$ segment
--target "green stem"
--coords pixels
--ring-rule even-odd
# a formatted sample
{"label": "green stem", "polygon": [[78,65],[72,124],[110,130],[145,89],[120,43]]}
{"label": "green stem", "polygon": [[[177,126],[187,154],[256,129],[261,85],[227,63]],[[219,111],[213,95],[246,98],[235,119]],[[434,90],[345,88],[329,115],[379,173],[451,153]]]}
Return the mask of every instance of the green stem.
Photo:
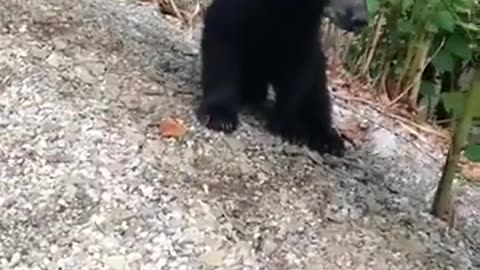
{"label": "green stem", "polygon": [[434,199],[432,212],[437,218],[446,219],[450,210],[452,200],[451,190],[452,192],[453,181],[457,167],[458,162],[460,158],[460,154],[466,143],[471,125],[474,111],[474,107],[480,99],[480,69],[476,69],[474,79],[470,89],[466,97],[466,102],[462,116],[454,132],[452,143],[450,146],[446,162],[444,167],[444,171],[439,183]]}

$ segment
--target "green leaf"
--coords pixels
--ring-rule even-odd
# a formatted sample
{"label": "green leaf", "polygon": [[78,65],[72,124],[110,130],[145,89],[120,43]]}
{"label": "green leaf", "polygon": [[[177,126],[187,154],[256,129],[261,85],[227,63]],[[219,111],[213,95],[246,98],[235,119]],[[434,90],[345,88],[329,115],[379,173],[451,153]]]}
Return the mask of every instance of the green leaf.
{"label": "green leaf", "polygon": [[459,118],[458,117],[462,115],[464,108],[465,101],[465,97],[464,93],[460,92],[446,92],[441,95],[441,97],[442,103],[446,111],[452,113],[457,120]]}
{"label": "green leaf", "polygon": [[420,93],[424,96],[430,97],[434,97],[436,94],[435,89],[435,85],[432,81],[424,80],[421,82],[420,89]]}
{"label": "green leaf", "polygon": [[471,145],[467,145],[464,152],[465,156],[466,157],[471,161],[476,162],[480,162],[480,145],[476,145],[475,144]]}
{"label": "green leaf", "polygon": [[405,33],[409,34],[414,33],[415,30],[414,27],[410,21],[404,19],[400,19],[398,23],[398,28],[401,33]]}
{"label": "green leaf", "polygon": [[453,7],[456,11],[463,10],[463,9],[467,10],[471,10],[475,4],[475,1],[473,0],[455,0],[457,1],[452,1]]}
{"label": "green leaf", "polygon": [[439,12],[435,14],[432,20],[432,21],[438,28],[442,29],[451,33],[454,32],[455,28],[455,19],[453,15],[448,11],[444,10]]}
{"label": "green leaf", "polygon": [[428,32],[436,34],[437,32],[438,34],[439,28],[436,24],[431,22],[432,21],[428,21],[425,26],[425,30]]}
{"label": "green leaf", "polygon": [[[473,111],[472,116],[475,117],[480,117],[480,106],[478,106],[474,108]],[[480,100],[479,102],[476,103],[480,104]]]}
{"label": "green leaf", "polygon": [[[473,108],[472,117],[476,118],[480,118],[480,106],[476,106]],[[478,100],[474,102],[477,104],[480,104],[480,100]]]}
{"label": "green leaf", "polygon": [[367,8],[370,15],[371,13],[371,15],[376,13],[379,9],[379,5],[378,0],[367,0]]}
{"label": "green leaf", "polygon": [[470,60],[472,57],[472,50],[469,46],[469,44],[467,40],[462,36],[458,34],[453,34],[455,35],[450,36],[447,41],[445,45],[445,49],[446,49],[453,54],[465,60]]}
{"label": "green leaf", "polygon": [[413,0],[403,0],[402,3],[402,11],[408,11],[413,5]]}
{"label": "green leaf", "polygon": [[454,66],[454,60],[450,52],[445,49],[443,49],[432,59],[432,63],[436,69],[442,72],[448,71],[452,71]]}

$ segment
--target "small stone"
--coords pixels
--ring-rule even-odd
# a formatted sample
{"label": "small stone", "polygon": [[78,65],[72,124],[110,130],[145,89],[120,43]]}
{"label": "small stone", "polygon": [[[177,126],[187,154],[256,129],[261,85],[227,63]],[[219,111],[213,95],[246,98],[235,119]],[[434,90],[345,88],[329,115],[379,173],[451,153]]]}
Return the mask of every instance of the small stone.
{"label": "small stone", "polygon": [[0,49],[2,49],[6,48],[11,45],[12,41],[11,43],[11,40],[7,39],[0,39]]}
{"label": "small stone", "polygon": [[232,152],[237,153],[243,151],[245,148],[245,146],[243,142],[231,136],[225,136],[223,139]]}
{"label": "small stone", "polygon": [[374,150],[379,156],[384,157],[389,157],[395,155],[397,152],[398,147],[397,144],[397,139],[394,134],[387,130],[382,128],[373,132],[371,135],[371,139],[374,149]]}
{"label": "small stone", "polygon": [[144,97],[144,98],[140,100],[140,103],[139,108],[142,112],[149,113],[153,113],[160,103],[160,102],[158,97]]}
{"label": "small stone", "polygon": [[41,60],[45,59],[48,55],[48,50],[44,48],[33,47],[30,52],[33,57]]}
{"label": "small stone", "polygon": [[116,255],[118,256],[112,256],[105,258],[104,263],[114,270],[127,270],[129,269],[125,259],[124,256],[120,256]]}
{"label": "small stone", "polygon": [[157,269],[161,269],[167,264],[168,260],[169,259],[165,257],[161,257],[157,259],[156,265]]}
{"label": "small stone", "polygon": [[286,144],[283,149],[283,151],[286,155],[293,156],[298,155],[302,153],[302,148],[296,145],[288,144]]}
{"label": "small stone", "polygon": [[216,249],[203,254],[198,259],[203,263],[210,266],[219,266],[221,265],[226,254],[226,252],[222,249]]}
{"label": "small stone", "polygon": [[11,259],[9,265],[10,263],[10,267],[14,267],[19,263],[21,258],[21,254],[17,252],[18,253],[13,254],[12,258]]}
{"label": "small stone", "polygon": [[80,66],[76,66],[74,69],[76,77],[77,77],[82,81],[85,83],[92,84],[93,84],[98,80],[84,67]]}
{"label": "small stone", "polygon": [[143,256],[139,253],[132,253],[127,255],[127,261],[130,263],[140,260],[142,257]]}
{"label": "small stone", "polygon": [[59,38],[54,38],[53,41],[54,48],[57,50],[65,50],[63,49],[67,48],[67,43],[63,40]]}
{"label": "small stone", "polygon": [[106,74],[105,77],[103,88],[103,93],[106,98],[111,99],[117,99],[121,92],[121,80],[119,76],[112,74]]}
{"label": "small stone", "polygon": [[109,73],[105,75],[104,80],[105,85],[107,88],[111,88],[114,87],[119,88],[121,85],[122,80],[121,79],[117,74]]}
{"label": "small stone", "polygon": [[274,240],[272,237],[269,237],[265,239],[263,245],[263,253],[267,256],[268,256],[274,251],[277,249],[278,245]]}
{"label": "small stone", "polygon": [[398,250],[403,252],[407,252],[413,254],[420,254],[425,251],[425,247],[423,245],[419,240],[406,238],[407,237],[398,237],[397,239],[393,239],[391,242],[392,247],[394,250]]}
{"label": "small stone", "polygon": [[242,175],[250,175],[253,171],[253,170],[252,166],[245,161],[239,163],[239,168]]}
{"label": "small stone", "polygon": [[63,62],[62,59],[63,58],[60,54],[56,52],[52,52],[48,58],[46,60],[47,64],[48,64],[54,67],[59,67],[62,63]]}
{"label": "small stone", "polygon": [[150,95],[157,96],[162,94],[165,93],[165,89],[163,85],[154,85],[156,86],[148,87],[146,88],[141,90],[141,93],[145,95]]}
{"label": "small stone", "polygon": [[258,180],[261,182],[265,182],[269,180],[269,176],[266,173],[262,172],[258,172],[257,175]]}
{"label": "small stone", "polygon": [[235,244],[237,254],[241,256],[244,260],[250,256],[252,252],[252,248],[251,247],[247,241],[239,241],[239,242]]}
{"label": "small stone", "polygon": [[242,158],[238,158],[228,164],[228,169],[230,174],[237,177],[247,177],[253,174],[254,172],[254,168],[250,165],[246,159]]}
{"label": "small stone", "polygon": [[44,158],[47,162],[52,163],[65,163],[72,162],[74,159],[64,151],[58,150],[50,150],[45,152]]}
{"label": "small stone", "polygon": [[154,160],[157,158],[162,156],[164,152],[165,146],[161,141],[155,140],[146,140],[144,144],[143,143],[142,156],[147,160]]}
{"label": "small stone", "polygon": [[8,197],[0,199],[0,206],[7,209],[11,208],[17,201],[17,197],[13,195],[11,195]]}
{"label": "small stone", "polygon": [[140,132],[136,130],[131,129],[127,129],[123,132],[125,132],[125,136],[129,143],[133,145],[140,145],[145,139],[145,135]]}
{"label": "small stone", "polygon": [[102,63],[98,62],[94,62],[92,63],[86,63],[85,65],[88,70],[95,76],[102,76],[104,73],[106,69],[105,65]]}
{"label": "small stone", "polygon": [[206,170],[211,166],[213,166],[214,162],[211,158],[205,155],[197,155],[193,160],[193,164],[192,164],[196,169],[201,170]]}
{"label": "small stone", "polygon": [[23,33],[27,32],[28,28],[26,24],[22,24],[19,28],[19,30],[18,28],[19,33]]}
{"label": "small stone", "polygon": [[121,96],[120,99],[127,108],[133,110],[139,109],[140,103],[140,97],[135,95],[123,95],[125,96]]}

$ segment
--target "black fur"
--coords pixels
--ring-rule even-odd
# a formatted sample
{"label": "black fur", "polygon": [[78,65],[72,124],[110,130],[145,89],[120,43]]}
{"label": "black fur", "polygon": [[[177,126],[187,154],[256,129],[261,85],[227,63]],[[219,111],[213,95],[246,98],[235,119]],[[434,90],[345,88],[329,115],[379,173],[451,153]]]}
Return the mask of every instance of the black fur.
{"label": "black fur", "polygon": [[327,0],[214,0],[207,10],[205,17],[203,34],[201,42],[202,66],[202,80],[203,98],[198,111],[198,117],[210,129],[227,132],[233,132],[238,127],[238,113],[242,106],[260,107],[266,102],[268,84],[272,84],[276,94],[274,107],[269,117],[268,126],[269,130],[280,135],[286,140],[300,144],[306,144],[311,148],[321,152],[327,152],[341,156],[345,149],[343,141],[332,126],[330,97],[326,85],[326,69],[325,58],[321,49],[319,33],[321,16]]}

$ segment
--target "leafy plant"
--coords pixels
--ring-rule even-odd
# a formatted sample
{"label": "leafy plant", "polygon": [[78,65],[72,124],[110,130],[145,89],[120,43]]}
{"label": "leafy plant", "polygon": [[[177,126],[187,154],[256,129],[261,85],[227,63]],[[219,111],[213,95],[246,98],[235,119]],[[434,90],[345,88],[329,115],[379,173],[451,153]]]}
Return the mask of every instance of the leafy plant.
{"label": "leafy plant", "polygon": [[[442,110],[454,120],[455,128],[445,167],[434,200],[432,211],[436,216],[445,219],[451,209],[451,192],[453,180],[461,154],[471,160],[480,162],[480,144],[469,140],[470,131],[476,117],[480,119],[480,45],[480,0],[366,0],[373,22],[356,40],[349,48],[344,64],[352,73],[368,78],[379,94],[390,98],[387,107],[403,102],[416,111],[425,111],[425,120],[434,118],[435,114]],[[473,68],[477,68],[471,86],[462,84],[466,73]]]}
{"label": "leafy plant", "polygon": [[432,209],[433,214],[438,217],[443,219],[447,218],[452,206],[451,204],[452,198],[451,191],[455,174],[462,150],[464,150],[467,158],[473,161],[480,162],[480,145],[468,142],[468,138],[472,124],[472,120],[476,117],[480,117],[480,112],[478,104],[480,104],[480,68],[477,69],[471,86],[468,92],[460,97],[456,96],[451,109],[456,111],[455,113],[458,117],[459,122],[455,129],[442,176],[434,198]]}
{"label": "leafy plant", "polygon": [[391,99],[389,106],[401,102],[407,102],[410,107],[418,111],[419,104],[428,108],[427,117],[432,119],[437,107],[445,100],[441,97],[443,93],[459,91],[459,79],[466,69],[480,59],[480,3],[473,0],[368,0],[367,4],[374,23],[364,31],[350,49],[346,59],[347,68],[353,73],[371,78],[374,86]]}

